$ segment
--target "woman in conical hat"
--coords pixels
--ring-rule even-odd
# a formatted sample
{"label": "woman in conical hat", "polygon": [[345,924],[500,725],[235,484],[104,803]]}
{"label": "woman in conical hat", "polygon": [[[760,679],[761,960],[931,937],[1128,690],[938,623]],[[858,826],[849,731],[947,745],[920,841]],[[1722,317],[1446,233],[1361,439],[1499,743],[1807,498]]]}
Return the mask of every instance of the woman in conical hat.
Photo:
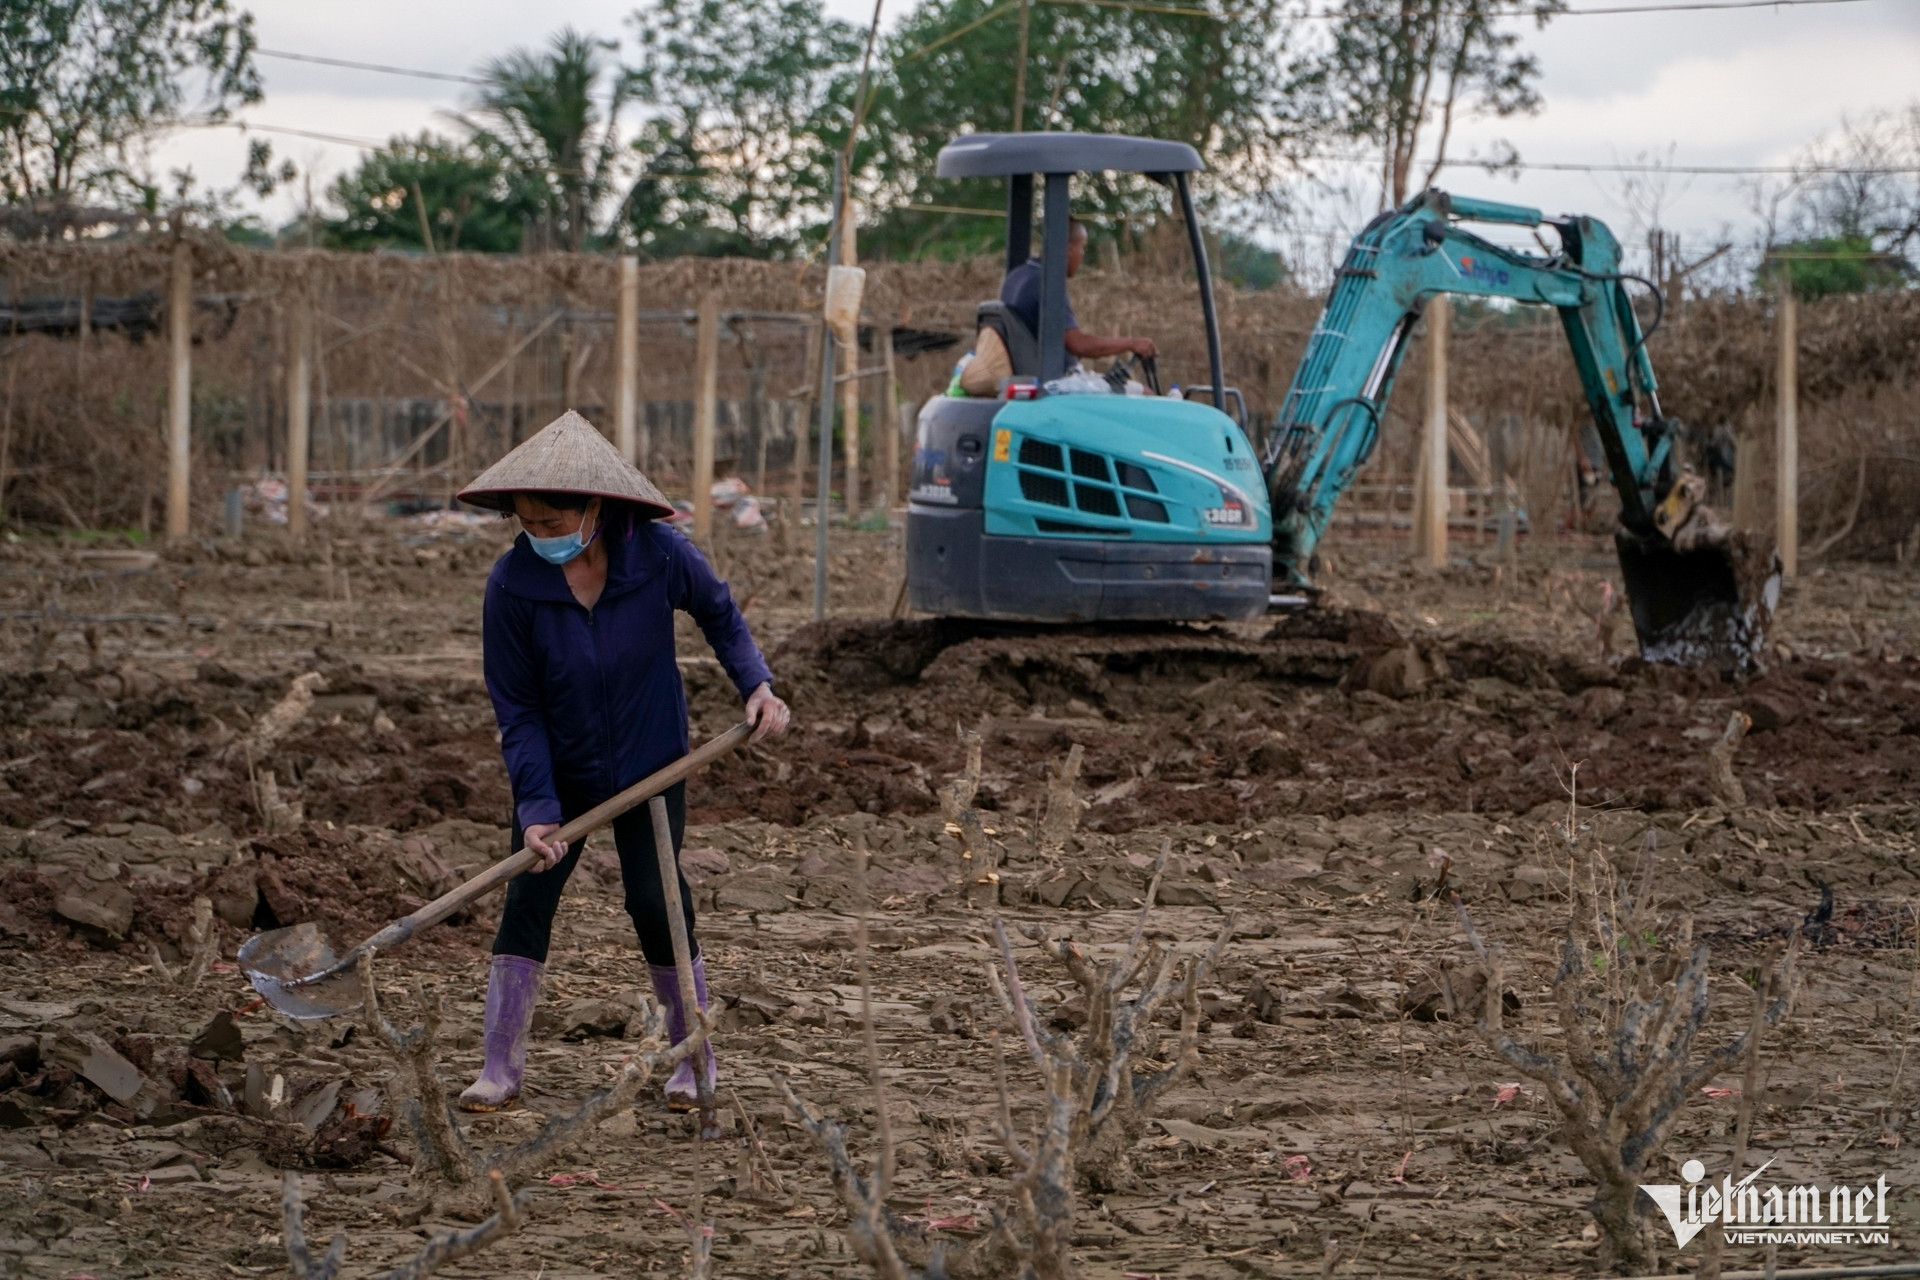
{"label": "woman in conical hat", "polygon": [[[494,947],[486,1004],[483,1072],[459,1099],[468,1111],[491,1111],[510,1106],[521,1091],[527,1039],[559,898],[581,852],[551,839],[561,825],[688,752],[687,708],[675,653],[673,613],[682,610],[694,617],[739,692],[756,739],[785,730],[790,712],[772,690],[771,674],[731,596],[695,545],[659,518],[671,514],[669,502],[587,420],[571,410],[481,474],[458,498],[467,503],[512,513],[522,532],[488,577],[483,610],[483,662],[514,797],[514,848],[531,847],[541,860],[509,884]],[[674,1042],[687,1033],[649,815],[641,806],[612,824],[630,913]],[[682,1110],[696,1106],[695,1064],[684,1060],[665,1086],[669,1105]],[[684,832],[685,782],[664,793],[676,851]],[[708,1005],[704,966],[694,939],[696,996],[702,1010]],[[688,937],[693,940],[692,894],[681,880]],[[712,1051],[701,1056],[710,1083],[716,1077]]]}

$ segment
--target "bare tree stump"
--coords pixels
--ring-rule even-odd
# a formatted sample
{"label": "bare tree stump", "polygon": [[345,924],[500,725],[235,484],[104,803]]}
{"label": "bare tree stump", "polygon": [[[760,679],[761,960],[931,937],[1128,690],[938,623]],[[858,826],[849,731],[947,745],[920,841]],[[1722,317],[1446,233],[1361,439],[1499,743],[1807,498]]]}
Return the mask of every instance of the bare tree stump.
{"label": "bare tree stump", "polygon": [[1517,1044],[1502,1027],[1503,1002],[1498,954],[1482,943],[1457,895],[1454,900],[1468,938],[1490,974],[1479,1032],[1500,1057],[1522,1074],[1541,1083],[1563,1120],[1562,1135],[1598,1184],[1592,1209],[1602,1236],[1602,1263],[1640,1273],[1659,1269],[1654,1235],[1636,1207],[1641,1183],[1662,1151],[1687,1102],[1703,1084],[1749,1055],[1763,1025],[1773,1025],[1788,1015],[1795,989],[1792,950],[1748,1031],[1727,1044],[1700,1052],[1695,1044],[1708,1013],[1708,947],[1692,943],[1690,919],[1664,937],[1651,911],[1651,858],[1630,901],[1619,899],[1609,865],[1590,866],[1585,887],[1579,874],[1571,876],[1572,911],[1553,988],[1565,1049],[1560,1054],[1538,1054]]}
{"label": "bare tree stump", "polygon": [[1039,830],[1038,847],[1043,856],[1056,857],[1063,852],[1067,841],[1075,830],[1087,804],[1077,793],[1076,786],[1084,755],[1082,744],[1074,743],[1055,771],[1049,771],[1047,805]]}
{"label": "bare tree stump", "polygon": [[1708,755],[1709,785],[1716,800],[1727,809],[1741,809],[1747,806],[1747,798],[1743,785],[1733,771],[1733,758],[1752,723],[1750,717],[1738,710],[1732,712],[1728,724],[1721,737],[1710,747]]}

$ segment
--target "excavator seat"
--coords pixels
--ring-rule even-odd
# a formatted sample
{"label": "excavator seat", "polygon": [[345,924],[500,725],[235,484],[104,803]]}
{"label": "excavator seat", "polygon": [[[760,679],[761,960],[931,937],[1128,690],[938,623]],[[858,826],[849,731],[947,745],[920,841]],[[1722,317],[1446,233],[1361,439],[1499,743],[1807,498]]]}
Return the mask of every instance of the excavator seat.
{"label": "excavator seat", "polygon": [[1000,336],[1008,352],[1014,377],[1037,377],[1040,371],[1039,345],[1037,338],[1020,317],[1003,302],[991,301],[979,304],[977,311],[977,328],[991,328]]}

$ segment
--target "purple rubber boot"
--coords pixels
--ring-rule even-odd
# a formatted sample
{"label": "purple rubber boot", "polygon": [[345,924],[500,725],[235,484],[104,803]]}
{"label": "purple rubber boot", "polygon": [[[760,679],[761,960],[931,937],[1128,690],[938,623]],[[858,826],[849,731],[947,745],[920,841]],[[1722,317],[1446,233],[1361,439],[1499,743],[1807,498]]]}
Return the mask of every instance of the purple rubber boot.
{"label": "purple rubber boot", "polygon": [[[688,1019],[682,1003],[677,970],[674,966],[649,966],[654,992],[663,1009],[670,1043],[677,1044],[687,1036]],[[694,1073],[693,1059],[689,1058],[679,1063],[663,1089],[670,1109],[680,1111],[696,1110],[698,1105],[698,1088]],[[692,962],[696,997],[699,1009],[706,1011],[709,1002],[703,956]],[[702,1046],[700,1054],[703,1058],[710,1094],[717,1081],[716,1062],[710,1044]]]}
{"label": "purple rubber boot", "polygon": [[517,1100],[521,1090],[527,1051],[528,1032],[539,993],[544,964],[511,954],[492,957],[486,1003],[484,1031],[484,1066],[480,1077],[459,1096],[459,1107],[470,1112],[492,1112],[508,1108]]}

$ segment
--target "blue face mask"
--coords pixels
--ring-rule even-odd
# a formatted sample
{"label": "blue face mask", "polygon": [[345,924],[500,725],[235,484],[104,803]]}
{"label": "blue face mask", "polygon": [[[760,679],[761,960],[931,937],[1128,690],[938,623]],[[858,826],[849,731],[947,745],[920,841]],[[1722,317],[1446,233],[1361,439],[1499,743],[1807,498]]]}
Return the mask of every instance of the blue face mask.
{"label": "blue face mask", "polygon": [[555,565],[564,565],[582,554],[598,534],[598,527],[585,537],[581,531],[547,538],[536,537],[529,533],[527,537],[531,549],[544,560]]}

